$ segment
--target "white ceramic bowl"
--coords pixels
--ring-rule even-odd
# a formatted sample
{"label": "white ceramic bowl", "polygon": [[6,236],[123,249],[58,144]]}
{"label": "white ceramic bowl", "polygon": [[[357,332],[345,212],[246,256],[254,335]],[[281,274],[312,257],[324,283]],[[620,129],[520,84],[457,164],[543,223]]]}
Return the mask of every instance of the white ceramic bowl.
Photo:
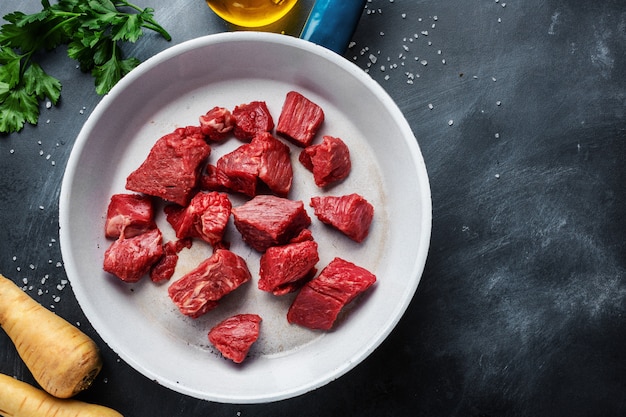
{"label": "white ceramic bowl", "polygon": [[[253,403],[274,401],[299,395],[332,381],[356,366],[382,342],[403,315],[418,286],[428,252],[431,227],[431,203],[428,177],[418,144],[404,116],[386,92],[363,71],[344,58],[318,45],[285,35],[245,32],[211,35],[179,44],[149,59],[119,82],[94,110],[78,136],[66,170],[60,198],[60,240],[66,271],[80,306],[102,339],[125,361],[147,377],[174,390],[198,398],[227,403]],[[259,255],[241,242],[231,222],[227,234],[232,250],[246,259],[254,280],[227,296],[216,309],[195,320],[182,316],[167,296],[167,284],[156,285],[147,278],[130,285],[102,271],[103,253],[112,242],[104,238],[105,213],[111,194],[124,192],[125,179],[145,158],[156,139],[180,126],[198,125],[198,117],[214,106],[232,107],[254,100],[264,100],[277,121],[286,92],[296,90],[323,107],[326,118],[319,135],[340,136],[351,149],[353,168],[347,180],[328,190],[317,189],[310,174],[296,161],[299,150],[291,146],[295,180],[290,198],[304,201],[314,222],[311,227],[320,248],[319,270],[337,255],[370,270],[379,278],[375,286],[349,306],[331,332],[312,331],[287,323],[286,312],[294,295],[278,298],[256,289]],[[313,195],[338,195],[359,192],[375,206],[375,218],[368,238],[359,245],[316,220],[307,202]],[[208,342],[207,333],[215,323],[234,313],[257,313],[263,318],[261,336],[242,365],[223,359]],[[211,254],[209,246],[197,241],[190,250],[183,251],[173,281]],[[211,160],[241,144],[235,138],[213,148]],[[167,240],[175,238],[161,211],[157,220]],[[244,202],[240,197],[233,197],[234,206]]]}

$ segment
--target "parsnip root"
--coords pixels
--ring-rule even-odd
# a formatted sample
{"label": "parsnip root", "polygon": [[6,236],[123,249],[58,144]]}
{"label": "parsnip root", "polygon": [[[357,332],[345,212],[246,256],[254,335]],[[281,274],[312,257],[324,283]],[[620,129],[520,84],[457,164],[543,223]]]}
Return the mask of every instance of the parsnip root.
{"label": "parsnip root", "polygon": [[29,296],[12,281],[0,274],[0,325],[12,340],[20,356],[40,386],[51,395],[60,398],[68,398],[89,387],[102,368],[102,362],[99,350],[94,341],[77,328],[59,316],[46,309]]}
{"label": "parsnip root", "polygon": [[53,396],[24,382],[18,380],[7,375],[0,374],[0,415],[7,417],[124,417],[115,410],[103,406],[87,403],[72,399],[61,399]]}

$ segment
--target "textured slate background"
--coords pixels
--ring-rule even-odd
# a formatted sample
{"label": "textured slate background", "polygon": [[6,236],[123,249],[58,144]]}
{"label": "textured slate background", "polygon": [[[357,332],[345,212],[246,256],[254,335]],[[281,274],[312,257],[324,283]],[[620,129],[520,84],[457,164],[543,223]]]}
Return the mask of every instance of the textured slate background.
{"label": "textured slate background", "polygon": [[[400,105],[417,137],[429,171],[433,200],[433,234],[426,269],[412,305],[388,339],[365,361],[348,374],[322,388],[297,398],[265,405],[225,405],[196,400],[156,385],[122,362],[104,344],[105,368],[93,387],[79,398],[108,405],[128,416],[322,416],[534,416],[538,415],[617,416],[626,415],[626,242],[626,168],[623,160],[626,154],[626,11],[623,0],[596,2],[577,0],[451,1],[370,0],[367,4],[352,44],[344,55],[378,81]],[[65,277],[58,241],[58,199],[64,167],[80,128],[99,100],[89,76],[81,73],[60,49],[41,58],[42,65],[64,83],[60,106],[42,109],[40,125],[0,139],[0,272],[27,286],[35,298],[98,339],[77,304]],[[144,59],[176,43],[202,35],[231,29],[212,14],[202,1],[154,0],[139,4],[157,9],[157,18],[174,35],[172,44],[150,34],[129,50]],[[6,335],[0,333],[0,371],[32,382]],[[296,35],[312,1],[301,0],[301,7],[276,28]],[[0,2],[1,15],[17,9],[27,12],[38,10],[39,1]]]}

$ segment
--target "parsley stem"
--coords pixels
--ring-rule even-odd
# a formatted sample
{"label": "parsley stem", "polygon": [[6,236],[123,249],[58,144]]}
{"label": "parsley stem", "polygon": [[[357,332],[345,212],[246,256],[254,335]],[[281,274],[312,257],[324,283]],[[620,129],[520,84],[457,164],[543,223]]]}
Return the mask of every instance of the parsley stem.
{"label": "parsley stem", "polygon": [[[168,41],[171,41],[171,36],[161,25],[157,23],[154,19],[147,16],[143,16],[144,20],[143,26],[160,34]],[[133,9],[140,13],[142,13],[147,10],[125,0],[120,0],[114,3],[116,7],[120,7],[125,6]],[[151,12],[154,11],[151,9],[147,9]]]}

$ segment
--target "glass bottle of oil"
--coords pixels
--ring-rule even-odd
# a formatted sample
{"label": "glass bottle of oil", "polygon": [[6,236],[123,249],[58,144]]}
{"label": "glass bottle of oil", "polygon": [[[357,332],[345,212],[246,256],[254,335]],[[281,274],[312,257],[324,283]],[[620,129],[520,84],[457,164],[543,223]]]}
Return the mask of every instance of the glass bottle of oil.
{"label": "glass bottle of oil", "polygon": [[287,14],[298,0],[206,0],[207,3],[214,12],[223,19],[235,25],[245,27],[258,27],[268,25],[278,20]]}

